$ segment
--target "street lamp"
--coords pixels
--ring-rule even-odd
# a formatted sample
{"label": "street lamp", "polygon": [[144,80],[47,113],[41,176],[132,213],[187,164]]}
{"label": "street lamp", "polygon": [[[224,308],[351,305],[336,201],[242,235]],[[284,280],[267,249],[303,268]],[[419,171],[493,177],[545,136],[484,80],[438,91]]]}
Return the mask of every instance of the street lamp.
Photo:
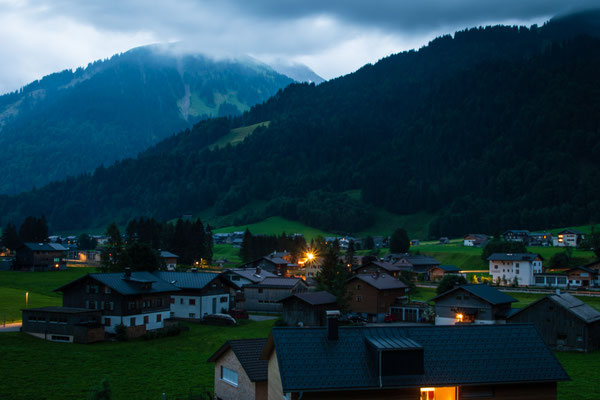
{"label": "street lamp", "polygon": [[26,309],[28,305],[28,292],[26,292],[26,297],[25,295],[26,301]]}

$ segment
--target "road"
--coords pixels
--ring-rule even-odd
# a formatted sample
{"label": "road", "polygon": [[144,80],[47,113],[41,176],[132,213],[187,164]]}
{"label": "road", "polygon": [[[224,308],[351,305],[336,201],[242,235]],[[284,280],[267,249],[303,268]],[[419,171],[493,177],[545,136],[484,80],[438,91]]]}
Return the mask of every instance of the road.
{"label": "road", "polygon": [[11,323],[4,325],[0,325],[0,333],[5,332],[16,332],[20,331],[21,326],[22,326],[21,322],[17,322],[19,323]]}

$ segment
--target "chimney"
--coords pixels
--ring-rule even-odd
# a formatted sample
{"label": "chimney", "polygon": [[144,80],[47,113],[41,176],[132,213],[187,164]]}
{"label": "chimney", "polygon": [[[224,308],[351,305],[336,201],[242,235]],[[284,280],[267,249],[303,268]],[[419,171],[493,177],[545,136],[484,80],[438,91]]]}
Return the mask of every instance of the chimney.
{"label": "chimney", "polygon": [[327,339],[333,341],[337,341],[339,337],[338,326],[338,318],[341,314],[339,310],[326,310],[327,326]]}
{"label": "chimney", "polygon": [[256,273],[256,275],[260,275],[261,271],[261,268],[260,267],[256,267],[255,275]]}
{"label": "chimney", "polygon": [[127,267],[129,268],[125,268],[125,273],[124,275],[126,279],[130,279],[131,277],[131,268]]}

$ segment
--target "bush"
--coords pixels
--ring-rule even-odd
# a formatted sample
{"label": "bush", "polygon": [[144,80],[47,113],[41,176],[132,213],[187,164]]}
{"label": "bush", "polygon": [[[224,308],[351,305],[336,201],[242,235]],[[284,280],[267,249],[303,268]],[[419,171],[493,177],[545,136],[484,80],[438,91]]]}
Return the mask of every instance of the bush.
{"label": "bush", "polygon": [[115,327],[116,339],[120,341],[126,341],[128,340],[126,332],[126,327],[121,323]]}
{"label": "bush", "polygon": [[443,279],[440,282],[436,290],[436,292],[438,295],[446,292],[454,288],[454,287],[462,285],[467,283],[466,279],[460,275],[445,275]]}

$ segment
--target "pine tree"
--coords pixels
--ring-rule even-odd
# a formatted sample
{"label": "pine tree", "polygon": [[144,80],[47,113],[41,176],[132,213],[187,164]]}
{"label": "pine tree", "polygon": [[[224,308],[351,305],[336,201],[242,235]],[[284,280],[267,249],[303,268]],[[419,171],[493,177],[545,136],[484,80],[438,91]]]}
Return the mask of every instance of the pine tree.
{"label": "pine tree", "polygon": [[1,245],[6,248],[13,251],[17,249],[17,248],[21,246],[22,242],[19,237],[16,226],[12,223],[8,223],[2,232]]}
{"label": "pine tree", "polygon": [[397,228],[393,233],[390,239],[390,253],[407,253],[410,247],[410,241],[407,232],[401,228]]}

